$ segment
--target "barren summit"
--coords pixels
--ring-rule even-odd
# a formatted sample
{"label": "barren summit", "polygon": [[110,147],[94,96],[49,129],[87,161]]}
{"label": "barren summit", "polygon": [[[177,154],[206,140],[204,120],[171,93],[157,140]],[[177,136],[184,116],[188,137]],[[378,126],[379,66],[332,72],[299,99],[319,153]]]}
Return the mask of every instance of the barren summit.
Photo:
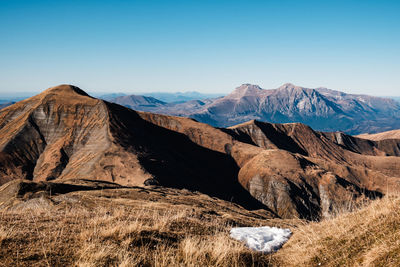
{"label": "barren summit", "polygon": [[[390,191],[399,190],[400,164],[398,140],[372,142],[340,133],[327,133],[315,131],[306,125],[297,123],[281,124],[264,123],[255,120],[229,128],[216,128],[189,118],[169,116],[137,111],[91,97],[75,86],[62,85],[49,89],[38,95],[10,106],[0,111],[0,134],[2,138],[0,144],[0,180],[2,184],[15,179],[26,179],[34,181],[52,181],[63,182],[73,179],[103,180],[129,186],[148,184],[179,188],[185,188],[237,203],[248,209],[263,209],[277,216],[287,218],[295,217],[317,219],[328,216],[349,199],[354,200],[354,204],[382,196]],[[264,90],[245,86],[238,89],[237,96]]]}

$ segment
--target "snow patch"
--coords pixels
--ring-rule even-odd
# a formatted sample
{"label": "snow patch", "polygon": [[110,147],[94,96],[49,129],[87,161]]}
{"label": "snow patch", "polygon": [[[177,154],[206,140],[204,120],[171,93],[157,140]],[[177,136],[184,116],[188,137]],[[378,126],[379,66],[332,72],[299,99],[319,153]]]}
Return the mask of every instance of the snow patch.
{"label": "snow patch", "polygon": [[250,249],[261,252],[266,253],[270,253],[276,251],[283,246],[283,244],[287,242],[290,237],[292,233],[289,229],[285,229],[281,228],[264,226],[265,227],[242,227],[232,228],[230,232],[230,236],[235,239],[244,242]]}

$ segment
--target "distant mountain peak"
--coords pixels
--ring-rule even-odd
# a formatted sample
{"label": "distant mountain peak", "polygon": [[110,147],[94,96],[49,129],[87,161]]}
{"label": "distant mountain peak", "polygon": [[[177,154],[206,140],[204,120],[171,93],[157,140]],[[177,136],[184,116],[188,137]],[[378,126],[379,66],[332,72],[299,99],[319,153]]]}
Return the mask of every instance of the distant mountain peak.
{"label": "distant mountain peak", "polygon": [[111,99],[110,101],[133,109],[140,109],[152,107],[165,105],[167,103],[150,96],[136,95],[125,95],[127,96],[122,96]]}
{"label": "distant mountain peak", "polygon": [[278,90],[287,89],[285,90],[290,89],[304,89],[304,87],[293,85],[295,84],[290,83],[286,83],[284,84],[278,88]]}
{"label": "distant mountain peak", "polygon": [[240,98],[244,96],[254,95],[258,95],[260,93],[264,91],[260,86],[251,84],[243,84],[237,88],[228,96],[236,98]]}
{"label": "distant mountain peak", "polygon": [[247,83],[243,84],[235,89],[235,91],[238,90],[263,90],[260,86]]}
{"label": "distant mountain peak", "polygon": [[282,87],[295,87],[297,86],[291,83],[286,83],[281,86]]}
{"label": "distant mountain peak", "polygon": [[358,134],[364,132],[374,132],[400,128],[400,104],[392,100],[371,96],[350,94],[322,87],[315,87],[311,88],[299,86],[292,83],[286,83],[277,88],[271,89],[263,89],[254,84],[245,83],[235,88],[228,96],[213,99],[209,99],[199,102],[194,101],[182,102],[163,101],[169,103],[149,103],[149,101],[127,102],[122,97],[111,101],[136,110],[179,116],[187,116],[202,122],[211,124],[218,127],[226,127],[252,120],[284,123],[301,122],[323,131],[342,131],[348,133]]}

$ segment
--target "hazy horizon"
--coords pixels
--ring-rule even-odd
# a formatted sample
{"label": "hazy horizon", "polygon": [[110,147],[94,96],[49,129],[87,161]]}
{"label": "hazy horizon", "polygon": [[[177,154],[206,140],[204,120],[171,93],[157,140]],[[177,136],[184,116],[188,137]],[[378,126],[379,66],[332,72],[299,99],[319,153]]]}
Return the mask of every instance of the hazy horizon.
{"label": "hazy horizon", "polygon": [[[153,90],[145,91],[123,90],[114,90],[104,91],[88,90],[84,88],[80,88],[85,91],[90,95],[95,97],[99,97],[112,94],[121,94],[128,95],[133,94],[137,95],[156,94],[164,94],[162,93],[171,94],[176,94],[199,93],[205,95],[223,96],[227,95],[233,91],[245,82],[234,87],[231,91],[227,92],[211,92],[209,93],[198,90],[164,91],[157,91]],[[42,90],[30,91],[4,92],[0,91],[0,100],[5,100],[15,98],[26,98],[40,93],[49,88],[43,88]],[[394,98],[400,101],[400,94],[396,95],[390,95],[368,94],[363,95],[368,95],[386,98]],[[262,89],[269,90],[276,89],[280,86],[275,87],[277,88],[265,88],[261,87]],[[342,90],[338,90],[348,94],[353,94]],[[320,86],[313,88],[309,89],[314,89],[323,87],[325,86]],[[329,88],[327,89],[337,90],[333,88]],[[296,84],[294,85],[304,87]],[[362,95],[362,93],[359,94]]]}
{"label": "hazy horizon", "polygon": [[400,72],[400,16],[400,1],[296,1],[292,0],[274,1],[127,1],[6,1],[0,3],[1,40],[0,45],[0,96],[9,93],[38,92],[50,87],[64,83],[74,84],[91,93],[198,91],[204,93],[228,93],[241,84],[248,82],[266,89],[276,88],[287,82],[309,88],[325,87],[349,93],[388,96],[400,96],[400,88],[398,76]]}

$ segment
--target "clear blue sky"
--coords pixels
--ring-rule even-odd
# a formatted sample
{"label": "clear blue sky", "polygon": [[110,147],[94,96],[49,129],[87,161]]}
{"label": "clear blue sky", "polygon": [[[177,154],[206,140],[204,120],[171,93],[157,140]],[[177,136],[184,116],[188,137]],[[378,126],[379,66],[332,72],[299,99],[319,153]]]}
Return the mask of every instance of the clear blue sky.
{"label": "clear blue sky", "polygon": [[0,94],[23,91],[36,92],[61,83],[71,83],[91,92],[185,91],[194,90],[205,92],[228,92],[242,83],[258,84],[264,88],[275,88],[286,82],[308,87],[323,86],[348,92],[378,95],[400,95],[400,0],[318,1],[285,0],[243,1],[198,0],[194,1],[154,1],[150,0],[136,1],[37,1],[0,0]]}

